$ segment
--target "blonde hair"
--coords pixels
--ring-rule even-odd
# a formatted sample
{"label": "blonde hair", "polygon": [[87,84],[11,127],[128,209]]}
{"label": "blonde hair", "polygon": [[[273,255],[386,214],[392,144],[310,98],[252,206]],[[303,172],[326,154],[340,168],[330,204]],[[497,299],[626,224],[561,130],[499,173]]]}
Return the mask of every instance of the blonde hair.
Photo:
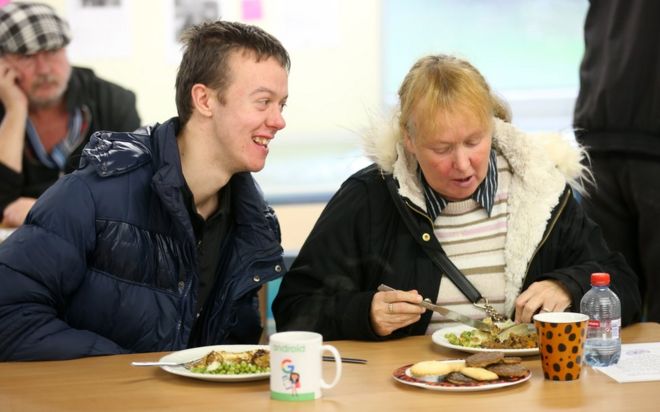
{"label": "blonde hair", "polygon": [[[413,138],[420,132],[422,136],[434,134],[438,129],[448,126],[454,117],[459,114],[472,116],[483,125],[490,125],[494,116],[510,123],[511,117],[507,104],[493,94],[485,79],[478,70],[467,61],[448,55],[431,55],[420,58],[410,69],[398,91],[400,106],[398,121],[400,130]],[[438,118],[440,112],[443,116]]]}

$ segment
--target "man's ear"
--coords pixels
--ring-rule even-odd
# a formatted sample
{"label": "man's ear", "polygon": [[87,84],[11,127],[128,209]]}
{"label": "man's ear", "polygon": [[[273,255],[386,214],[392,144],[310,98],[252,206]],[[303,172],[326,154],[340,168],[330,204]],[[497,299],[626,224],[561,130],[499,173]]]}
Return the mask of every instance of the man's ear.
{"label": "man's ear", "polygon": [[212,114],[212,106],[217,100],[214,95],[215,91],[202,84],[194,84],[191,90],[191,99],[193,108],[203,116],[206,117],[210,117]]}

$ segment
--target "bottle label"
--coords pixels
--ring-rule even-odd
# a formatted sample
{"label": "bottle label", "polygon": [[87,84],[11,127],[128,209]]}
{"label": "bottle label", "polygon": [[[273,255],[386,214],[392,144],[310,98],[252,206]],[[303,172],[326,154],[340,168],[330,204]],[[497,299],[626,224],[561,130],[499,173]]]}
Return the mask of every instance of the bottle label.
{"label": "bottle label", "polygon": [[603,335],[611,338],[618,339],[620,334],[621,322],[621,318],[616,318],[618,319],[607,320],[589,319],[587,326],[588,330],[587,335],[590,337],[594,337],[598,335]]}
{"label": "bottle label", "polygon": [[621,318],[616,318],[618,319],[612,319],[609,323],[610,328],[611,330],[611,334],[612,338],[619,338],[620,333],[621,322]]}

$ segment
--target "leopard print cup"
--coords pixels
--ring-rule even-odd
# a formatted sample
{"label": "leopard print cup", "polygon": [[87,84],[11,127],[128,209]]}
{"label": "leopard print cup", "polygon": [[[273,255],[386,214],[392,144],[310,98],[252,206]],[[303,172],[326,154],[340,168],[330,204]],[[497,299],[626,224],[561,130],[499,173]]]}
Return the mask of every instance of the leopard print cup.
{"label": "leopard print cup", "polygon": [[579,379],[582,363],[588,316],[580,313],[562,312],[547,312],[534,315],[533,320],[538,333],[539,347],[544,375],[547,380],[568,381]]}

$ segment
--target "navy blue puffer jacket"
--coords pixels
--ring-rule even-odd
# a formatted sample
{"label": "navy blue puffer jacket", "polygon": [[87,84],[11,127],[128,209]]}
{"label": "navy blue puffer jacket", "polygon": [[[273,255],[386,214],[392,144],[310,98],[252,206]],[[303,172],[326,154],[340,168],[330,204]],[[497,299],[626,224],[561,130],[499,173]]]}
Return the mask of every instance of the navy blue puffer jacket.
{"label": "navy blue puffer jacket", "polygon": [[229,241],[221,252],[226,254],[226,270],[220,274],[199,318],[195,312],[198,275],[198,257],[190,218],[182,200],[181,189],[184,184],[176,141],[178,122],[176,118],[163,124],[129,133],[96,133],[84,151],[80,169],[62,178],[41,197],[28,216],[25,224],[0,246],[0,360],[66,359],[94,355],[177,350],[191,346],[257,342],[261,333],[257,293],[261,285],[284,274],[278,222],[250,174],[236,174],[231,180],[233,226]]}

